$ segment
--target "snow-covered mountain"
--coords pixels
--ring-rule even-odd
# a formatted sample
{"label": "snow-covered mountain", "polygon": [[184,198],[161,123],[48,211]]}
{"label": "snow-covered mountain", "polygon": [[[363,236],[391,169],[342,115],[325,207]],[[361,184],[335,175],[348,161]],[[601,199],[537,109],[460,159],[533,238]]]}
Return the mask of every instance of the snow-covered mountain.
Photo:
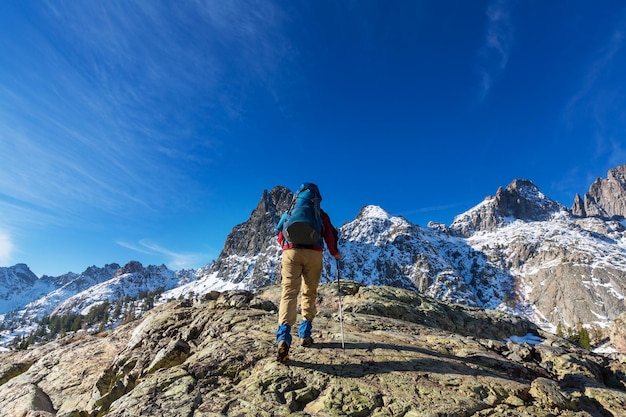
{"label": "snow-covered mountain", "polygon": [[[455,218],[450,230],[464,236],[468,245],[484,254],[491,264],[510,274],[514,290],[509,300],[534,321],[540,324],[555,326],[559,323],[572,327],[579,323],[604,327],[614,318],[626,309],[624,294],[626,294],[626,230],[620,221],[595,217],[581,217],[573,215],[569,210],[546,197],[531,182],[517,180],[504,189],[499,189],[495,198],[488,198],[477,206]],[[510,202],[503,211],[502,200]]]}
{"label": "snow-covered mountain", "polygon": [[[474,250],[461,238],[444,233],[437,229],[422,228],[409,222],[405,218],[393,216],[376,206],[365,206],[355,220],[341,227],[341,249],[344,256],[340,266],[340,272],[342,277],[373,285],[389,285],[417,289],[426,294],[445,301],[492,309],[497,307],[500,301],[509,290],[507,275],[492,267],[481,253]],[[485,277],[490,278],[485,282]]]}
{"label": "snow-covered mountain", "polygon": [[1,301],[0,319],[4,326],[0,333],[0,346],[7,344],[13,340],[14,335],[30,333],[36,326],[36,321],[50,315],[87,314],[91,308],[106,301],[112,303],[129,297],[136,298],[143,293],[161,290],[165,291],[161,296],[163,300],[174,298],[194,292],[199,294],[216,289],[218,290],[237,287],[229,282],[224,282],[206,273],[206,269],[171,271],[164,265],[158,266],[150,265],[145,267],[138,262],[132,261],[122,267],[117,264],[109,264],[101,268],[92,265],[81,274],[69,273],[57,277],[45,276],[39,278],[24,264],[0,268],[0,297]]}
{"label": "snow-covered mountain", "polygon": [[493,232],[480,232],[467,239],[469,245],[485,254],[491,264],[501,263],[503,268],[513,277],[514,289],[511,300],[536,323],[556,325],[560,323],[573,328],[579,322],[588,325],[594,324],[603,327],[625,310],[624,297],[626,293],[626,233],[622,224],[615,221],[605,221],[595,218],[576,219],[564,211],[544,221],[534,222],[515,221]]}
{"label": "snow-covered mountain", "polygon": [[[621,222],[615,219],[615,209],[612,218],[580,216],[545,195],[529,180],[516,180],[468,211],[457,216],[451,225],[431,224],[427,227],[420,227],[377,206],[365,206],[355,219],[340,228],[340,249],[344,256],[340,265],[340,277],[370,284],[383,284],[415,289],[442,300],[484,308],[511,311],[529,318],[545,327],[554,329],[559,324],[575,328],[579,322],[587,326],[606,327],[610,321],[626,309],[626,231]],[[289,205],[292,195],[281,186],[263,194],[262,201],[246,223],[235,227],[225,243],[226,250],[208,270],[214,277],[253,288],[279,280],[280,254],[271,229],[283,209]],[[322,281],[335,280],[337,271],[334,260],[325,251],[325,266]],[[626,166],[615,169],[626,171]]]}
{"label": "snow-covered mountain", "polygon": [[[51,314],[66,314],[75,313],[86,314],[91,307],[106,301],[114,301],[127,296],[134,297],[144,291],[154,291],[160,288],[171,289],[181,284],[181,277],[175,272],[168,269],[165,265],[157,266],[152,265],[145,267],[140,262],[132,261],[121,268],[105,271],[114,273],[112,275],[104,274],[101,281],[95,283],[85,290],[81,291],[58,303]],[[185,276],[185,281],[189,278]]]}
{"label": "snow-covered mountain", "polygon": [[[590,217],[581,208],[581,199],[577,196],[573,208],[569,209],[545,196],[530,180],[516,180],[464,213],[459,214],[449,226],[432,223],[423,228],[376,206],[364,206],[355,219],[340,228],[340,249],[343,255],[338,267],[326,250],[322,281],[334,281],[339,271],[341,278],[373,285],[381,284],[413,289],[442,300],[483,308],[507,310],[529,318],[546,328],[554,328],[558,323],[573,328],[579,323],[602,328],[626,309],[626,229],[622,223],[626,209],[607,195],[626,195],[626,173],[626,165],[610,171],[611,181],[597,181],[585,197],[596,214]],[[284,187],[278,186],[264,193],[247,221],[233,228],[217,261],[197,270],[172,271],[163,266],[143,266],[135,261],[121,267],[113,263],[102,268],[91,267],[81,274],[69,273],[59,277],[37,277],[23,264],[0,269],[0,317],[31,319],[49,314],[85,313],[94,305],[161,288],[166,290],[161,299],[170,299],[191,294],[201,295],[210,291],[238,288],[254,289],[279,282],[281,249],[277,245],[274,227],[280,216],[290,205],[294,193]],[[610,213],[611,217],[601,217],[600,213]],[[625,189],[616,193],[617,184]]]}
{"label": "snow-covered mountain", "polygon": [[89,267],[82,274],[69,273],[56,277],[43,276],[42,279],[54,283],[55,289],[40,297],[25,304],[21,312],[22,319],[32,319],[39,318],[52,313],[57,306],[77,294],[88,290],[95,285],[110,279],[120,267],[118,264],[108,264],[101,268],[94,266]]}
{"label": "snow-covered mountain", "polygon": [[55,281],[49,277],[43,277],[40,279],[24,264],[18,264],[11,267],[0,267],[0,314],[3,314],[23,306],[29,302],[45,295],[57,288]]}

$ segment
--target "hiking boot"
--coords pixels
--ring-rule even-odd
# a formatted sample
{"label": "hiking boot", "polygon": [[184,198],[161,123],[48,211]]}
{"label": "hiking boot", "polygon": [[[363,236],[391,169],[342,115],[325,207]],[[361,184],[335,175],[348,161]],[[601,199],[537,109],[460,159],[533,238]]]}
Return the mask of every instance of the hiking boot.
{"label": "hiking boot", "polygon": [[305,347],[309,347],[313,344],[313,340],[311,336],[312,326],[312,320],[303,320],[298,328],[298,335],[301,340],[301,346]]}
{"label": "hiking boot", "polygon": [[289,350],[290,346],[288,342],[285,340],[280,340],[282,341],[278,342],[277,349],[277,361],[282,363],[286,362],[289,358]]}

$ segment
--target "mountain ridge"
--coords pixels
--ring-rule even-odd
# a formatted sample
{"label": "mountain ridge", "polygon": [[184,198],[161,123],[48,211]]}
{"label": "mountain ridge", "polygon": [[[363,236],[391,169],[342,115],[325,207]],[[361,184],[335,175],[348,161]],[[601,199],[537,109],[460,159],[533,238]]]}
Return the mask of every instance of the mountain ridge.
{"label": "mountain ridge", "polygon": [[[517,179],[454,219],[451,225],[431,224],[427,227],[416,225],[377,206],[364,206],[354,220],[340,227],[342,262],[338,265],[326,252],[322,282],[332,281],[337,275],[339,266],[342,278],[373,285],[390,285],[419,291],[441,300],[490,309],[499,309],[522,315],[554,331],[559,323],[573,328],[580,322],[606,329],[610,321],[626,309],[626,265],[620,260],[625,256],[626,233],[614,206],[611,216],[584,216],[548,198],[529,180]],[[136,292],[163,287],[162,301],[192,293],[201,294],[218,289],[254,289],[273,284],[280,279],[280,249],[276,243],[274,227],[280,216],[290,205],[293,194],[287,187],[278,186],[264,191],[259,202],[247,221],[235,226],[227,237],[219,257],[210,264],[197,270],[171,271],[164,266],[144,266],[133,261],[123,266],[112,263],[106,273],[94,266],[81,274],[67,274],[57,278],[45,276],[38,280],[23,263],[16,267],[15,277],[22,276],[25,282],[66,288],[72,282],[76,289],[56,311],[62,313],[86,311],[89,305],[127,295],[125,286],[135,285]],[[605,186],[612,190],[618,181],[604,182],[597,179],[587,197],[602,204]],[[610,171],[611,178],[624,178],[625,165]],[[99,271],[105,274],[88,287],[90,276]],[[582,305],[567,305],[566,299],[583,299]],[[8,268],[0,268],[0,280],[7,275]],[[127,279],[107,284],[116,275]],[[91,288],[91,294],[77,295]]]}

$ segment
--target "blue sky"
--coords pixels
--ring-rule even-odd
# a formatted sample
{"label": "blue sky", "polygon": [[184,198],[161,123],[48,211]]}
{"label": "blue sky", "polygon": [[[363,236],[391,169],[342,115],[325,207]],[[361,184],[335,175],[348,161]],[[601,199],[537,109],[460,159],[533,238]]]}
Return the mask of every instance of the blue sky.
{"label": "blue sky", "polygon": [[72,1],[6,0],[0,6],[0,267],[26,262],[38,276],[83,271],[87,266],[133,260],[178,269],[204,266],[217,257],[231,228],[247,219],[265,190],[281,184],[295,190],[304,181],[316,182],[321,187],[324,207],[338,226],[354,219],[363,205],[374,204],[423,226],[431,220],[446,223],[517,178],[531,179],[546,195],[569,207],[576,193],[584,194],[594,180],[626,161],[626,7],[622,1],[338,1],[334,0],[264,1]]}

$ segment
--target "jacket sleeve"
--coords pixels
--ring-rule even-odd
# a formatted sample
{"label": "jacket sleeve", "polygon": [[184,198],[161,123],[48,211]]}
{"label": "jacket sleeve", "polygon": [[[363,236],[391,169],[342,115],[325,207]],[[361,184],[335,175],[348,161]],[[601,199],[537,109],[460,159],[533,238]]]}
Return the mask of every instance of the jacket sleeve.
{"label": "jacket sleeve", "polygon": [[282,248],[285,242],[284,236],[282,231],[282,227],[288,213],[284,213],[281,217],[275,229],[278,233],[277,234],[277,240],[279,244]]}
{"label": "jacket sleeve", "polygon": [[337,229],[333,226],[329,217],[323,210],[321,210],[322,224],[323,225],[322,230],[323,237],[325,241],[329,251],[333,256],[339,253],[338,246],[338,233]]}

